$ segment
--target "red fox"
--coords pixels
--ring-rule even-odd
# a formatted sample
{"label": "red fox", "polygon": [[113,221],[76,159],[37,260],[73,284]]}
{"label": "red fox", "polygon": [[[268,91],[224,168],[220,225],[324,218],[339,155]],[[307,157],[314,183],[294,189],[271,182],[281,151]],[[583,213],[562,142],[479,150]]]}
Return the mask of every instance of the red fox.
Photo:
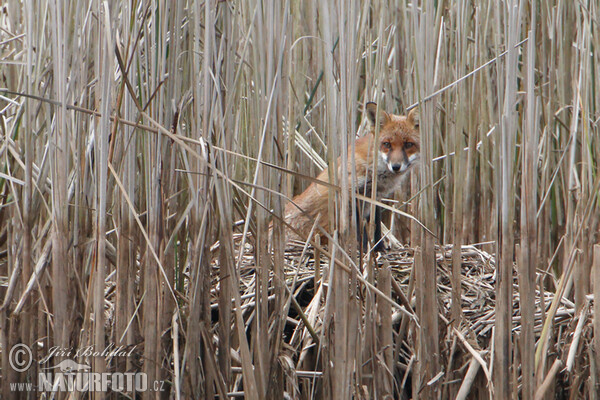
{"label": "red fox", "polygon": [[[409,112],[407,116],[402,116],[389,114],[382,110],[377,114],[377,105],[370,101],[366,106],[366,115],[369,122],[369,133],[355,141],[354,158],[355,164],[351,166],[352,158],[348,157],[348,170],[355,169],[357,178],[357,187],[361,194],[370,197],[372,186],[372,167],[377,168],[377,192],[375,197],[379,200],[389,196],[397,189],[412,167],[418,163],[420,144],[418,111],[415,109]],[[292,228],[292,232],[286,235],[286,239],[307,239],[316,218],[320,215],[319,220],[321,225],[327,232],[328,211],[328,193],[330,187],[312,182],[304,192],[298,195],[286,205],[284,213],[284,221]],[[374,243],[378,243],[381,238],[380,221],[380,211],[378,207],[375,217],[375,232]],[[380,124],[378,141],[374,152],[375,126],[377,120]],[[321,181],[328,182],[328,170],[324,169],[317,178]],[[368,218],[368,213],[363,213],[363,217]],[[349,147],[348,154],[352,151]]]}

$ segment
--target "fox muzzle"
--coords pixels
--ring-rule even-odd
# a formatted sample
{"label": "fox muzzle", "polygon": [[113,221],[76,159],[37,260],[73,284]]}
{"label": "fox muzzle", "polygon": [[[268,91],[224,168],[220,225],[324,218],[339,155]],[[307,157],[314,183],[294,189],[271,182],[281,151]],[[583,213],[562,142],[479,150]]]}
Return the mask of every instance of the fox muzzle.
{"label": "fox muzzle", "polygon": [[402,163],[389,163],[388,166],[391,172],[398,173],[404,173],[410,169],[414,165],[418,162],[419,158],[418,154],[414,154],[409,157],[403,151],[404,159]]}

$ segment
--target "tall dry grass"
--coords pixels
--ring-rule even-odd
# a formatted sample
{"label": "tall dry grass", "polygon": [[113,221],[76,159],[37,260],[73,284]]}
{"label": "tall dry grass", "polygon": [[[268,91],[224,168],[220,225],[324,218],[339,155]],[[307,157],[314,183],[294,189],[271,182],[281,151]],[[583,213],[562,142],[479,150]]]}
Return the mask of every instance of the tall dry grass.
{"label": "tall dry grass", "polygon": [[[37,372],[70,356],[56,357],[21,374],[10,367],[7,352],[16,343],[29,344],[37,361],[54,346],[69,348],[120,346],[132,351],[132,357],[77,358],[97,372],[144,371],[150,381],[165,381],[164,398],[249,398],[378,398],[408,396],[427,398],[551,398],[562,395],[600,398],[600,366],[596,316],[600,274],[599,238],[600,88],[600,10],[597,2],[441,1],[402,2],[316,1],[65,2],[5,0],[0,7],[0,235],[2,394],[11,399],[11,382],[37,382]],[[362,104],[374,100],[385,110],[402,114],[418,102],[421,114],[422,166],[399,196],[390,229],[416,249],[411,285],[402,288],[417,318],[398,321],[394,277],[369,254],[361,257],[356,250],[356,183],[330,176],[340,191],[330,190],[331,220],[320,222],[336,229],[328,248],[314,251],[322,255],[313,282],[319,329],[313,336],[317,372],[306,371],[290,343],[290,315],[300,312],[294,292],[298,276],[288,273],[281,218],[284,204],[326,166],[347,172],[356,132],[363,133]],[[468,244],[495,255],[496,291],[492,347],[478,349],[462,303],[461,251]],[[438,296],[436,245],[452,244],[451,313],[445,315]],[[569,335],[557,326],[559,307],[570,309]],[[414,355],[401,370],[398,362],[407,344],[416,349]],[[274,242],[267,247],[270,221],[274,221]],[[418,223],[399,214],[412,212]]]}

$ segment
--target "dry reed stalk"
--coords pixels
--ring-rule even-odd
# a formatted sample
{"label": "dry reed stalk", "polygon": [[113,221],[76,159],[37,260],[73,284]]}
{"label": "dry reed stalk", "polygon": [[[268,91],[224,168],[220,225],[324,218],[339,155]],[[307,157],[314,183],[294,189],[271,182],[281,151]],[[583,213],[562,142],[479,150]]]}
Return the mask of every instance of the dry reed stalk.
{"label": "dry reed stalk", "polygon": [[[344,270],[333,263],[333,259],[340,250],[335,245],[329,268],[329,276],[325,279],[329,284],[330,289],[326,298],[325,317],[323,324],[325,329],[333,333],[322,338],[324,362],[335,367],[325,370],[323,382],[323,396],[331,398],[338,395],[343,398],[347,398],[350,394],[351,387],[348,366],[349,360],[347,351],[348,337],[348,305],[349,280]],[[324,64],[324,86],[326,106],[326,131],[331,132],[338,129],[335,124],[340,120],[333,117],[339,114],[339,100],[335,86],[334,67],[334,42],[338,39],[333,35],[336,29],[337,17],[336,4],[322,2],[319,8],[321,29],[323,33],[324,44],[321,51]],[[342,192],[342,199],[338,198],[334,193],[330,192],[328,203],[329,210],[335,210],[348,196],[347,182],[339,182],[336,172],[338,168],[337,157],[348,142],[344,134],[339,139],[332,135],[327,135],[327,159],[329,167],[329,181],[335,184],[344,184],[346,190]],[[330,221],[322,221],[330,227],[336,227],[336,219],[342,213],[334,211],[329,213]],[[339,241],[345,240],[347,232],[339,227],[333,237]],[[347,206],[342,206],[343,211],[347,211]],[[344,158],[339,162],[344,165]]]}
{"label": "dry reed stalk", "polygon": [[[34,227],[33,176],[34,141],[31,135],[26,135],[23,146],[24,150],[25,176],[22,194],[23,213],[24,217],[22,229],[23,237],[22,260],[22,288],[26,287],[27,281],[34,271],[33,250],[34,240],[32,232]],[[26,91],[32,94],[35,81],[33,51],[36,41],[32,35],[27,35],[26,40]],[[25,109],[25,130],[35,130],[34,108],[35,104],[27,98],[24,103]],[[37,329],[22,324],[20,334],[22,342],[32,346],[36,338]],[[28,300],[24,307],[22,315],[22,320],[35,321],[37,318],[34,298]],[[25,16],[24,20],[27,32],[36,32],[37,30],[34,24],[34,16],[31,4],[27,3],[24,8]],[[35,365],[27,374],[27,381],[31,380],[37,375],[38,369]],[[7,399],[9,394],[5,384],[2,388],[2,393]],[[8,378],[8,366],[5,361],[2,366],[2,370],[7,372]],[[32,356],[37,357],[35,349]],[[3,345],[8,344],[3,341]]]}
{"label": "dry reed stalk", "polygon": [[[106,223],[108,163],[109,115],[111,110],[112,100],[111,74],[113,70],[113,51],[112,20],[108,4],[104,3],[100,9],[99,30],[101,32],[99,50],[96,62],[99,67],[100,83],[102,91],[98,93],[99,97],[97,101],[102,114],[95,129],[94,145],[97,177],[95,192],[95,236],[96,242],[94,250],[96,254],[93,270],[92,291],[93,315],[93,334],[90,334],[90,345],[97,349],[102,349],[106,348],[105,334],[104,293],[105,288],[106,266]],[[106,371],[106,360],[100,357],[95,357],[93,364],[94,371],[102,373]],[[100,398],[101,394],[95,394],[93,398]]]}
{"label": "dry reed stalk", "polygon": [[[376,363],[377,380],[374,381],[374,395],[378,398],[393,398],[394,391],[393,388],[394,365],[392,307],[387,301],[381,301],[377,303],[378,310],[377,321],[377,346],[375,355]],[[382,292],[391,297],[392,275],[388,265],[385,261],[378,275],[378,285]]]}
{"label": "dry reed stalk", "polygon": [[70,135],[67,129],[67,118],[66,111],[67,97],[66,88],[64,84],[67,75],[66,71],[67,49],[63,44],[66,40],[66,34],[68,21],[66,21],[66,7],[60,3],[55,2],[50,6],[52,17],[51,21],[52,37],[52,58],[55,75],[53,92],[54,96],[60,103],[56,110],[56,120],[52,150],[52,167],[51,171],[52,189],[52,234],[53,238],[52,253],[52,309],[54,318],[53,345],[64,347],[68,347],[68,336],[70,331],[68,299],[72,293],[71,285],[73,273],[69,267],[68,242],[69,235],[68,226],[67,174],[70,169],[68,156]]}
{"label": "dry reed stalk", "polygon": [[[600,331],[600,256],[600,243],[593,246],[593,270],[592,268],[593,278],[594,308],[593,310],[594,314],[593,326],[594,336],[594,341],[593,343],[594,349],[593,353],[595,357],[594,361],[595,363],[595,370],[600,372],[600,334],[598,334]],[[600,395],[600,381],[596,373],[595,383],[596,387],[590,389],[594,393],[597,399]]]}
{"label": "dry reed stalk", "polygon": [[[190,207],[188,223],[188,231],[187,258],[184,265],[189,267],[197,264],[198,268],[191,268],[188,286],[188,299],[197,306],[190,307],[187,323],[186,337],[194,337],[209,324],[210,306],[211,302],[210,291],[211,272],[206,255],[210,253],[207,241],[210,236],[210,227],[208,223],[211,197],[209,191],[208,165],[195,157],[185,158],[183,165],[191,171],[198,171],[198,173],[187,176],[189,191],[188,200]],[[186,341],[182,357],[182,379],[183,393],[198,397],[206,396],[211,393],[215,379],[211,370],[204,371],[203,364],[199,358],[208,352],[199,340]],[[195,100],[190,107],[193,112],[198,115],[202,112],[201,101],[203,97],[203,87],[200,83],[202,59],[201,55],[202,19],[201,3],[197,2],[192,5],[190,15],[193,25],[188,34],[195,39],[187,42],[188,46],[190,69],[191,96]],[[202,120],[198,118],[190,118],[190,122],[192,132],[202,132]],[[194,148],[206,158],[206,142],[202,141]],[[227,372],[223,371],[224,381],[229,382]],[[228,339],[222,337],[223,343],[228,344]],[[225,324],[221,331],[228,328],[230,324]],[[189,379],[185,379],[187,370]],[[227,281],[222,284],[227,288]],[[224,266],[224,272],[229,270]],[[222,293],[228,294],[228,290]]]}
{"label": "dry reed stalk", "polygon": [[[455,143],[449,143],[448,148],[453,148],[455,155],[452,164],[452,171],[454,179],[451,207],[451,222],[447,225],[451,230],[450,241],[453,245],[452,270],[453,270],[452,279],[453,295],[452,312],[453,326],[460,327],[462,315],[461,308],[461,247],[463,243],[464,206],[466,190],[459,177],[466,176],[466,155],[463,150],[464,144],[462,138],[466,123],[466,119],[463,113],[457,113],[456,123],[451,126],[451,134],[447,136]],[[467,40],[463,32],[468,31],[468,21],[466,16],[467,10],[466,3],[458,4],[459,10],[456,23],[456,54],[455,77],[465,76],[467,53]],[[466,87],[460,85],[456,91],[455,100],[457,108],[466,104]]]}
{"label": "dry reed stalk", "polygon": [[[376,102],[381,109],[385,109],[381,83],[376,77],[384,74],[386,58],[390,51],[390,39],[392,31],[386,32],[380,11],[385,5],[377,3],[376,8],[378,17],[373,16],[377,29],[374,33],[379,40],[375,41],[371,35],[365,35],[365,24],[369,23],[368,16],[364,6],[360,12],[355,11],[353,18],[361,29],[352,29],[351,24],[345,24],[344,38],[348,35],[352,40],[349,47],[344,42],[340,49],[340,55],[349,71],[345,76],[348,95],[341,107],[357,108],[350,106],[355,103],[353,93],[359,92],[360,76],[359,64],[352,61],[363,52],[364,68],[368,77],[365,81],[363,96],[358,98],[361,104],[371,101]],[[390,392],[390,379],[393,369],[386,368],[386,352],[383,348],[382,339],[386,337],[382,330],[380,317],[385,320],[386,316],[379,314],[380,308],[389,306],[389,304],[378,304],[378,298],[368,291],[364,299],[365,309],[364,315],[354,315],[349,330],[352,336],[351,341],[363,349],[354,353],[355,363],[361,363],[364,367],[357,371],[355,379],[360,380],[365,386],[364,391],[371,397],[381,397]],[[350,226],[353,231],[360,229],[357,218],[363,211],[354,206],[369,207],[369,215],[375,215],[375,196],[377,184],[377,175],[374,171],[371,176],[373,189],[371,196],[371,202],[363,203],[356,201],[356,171],[350,167],[349,171],[351,178],[350,195],[352,207]],[[373,285],[385,285],[383,278],[376,284],[377,266],[370,242],[366,249],[358,242],[359,249],[367,256],[360,260],[360,254],[357,263],[362,264],[363,274],[369,283]],[[356,111],[347,113],[346,124],[350,139],[350,151],[347,159],[353,164],[355,159],[352,129],[356,115]],[[367,237],[374,238],[375,221],[372,217],[365,226]],[[356,334],[357,323],[363,324],[365,332],[362,338]],[[355,247],[352,239],[350,239],[348,249],[352,253]],[[380,131],[376,127],[375,133],[376,142]],[[351,285],[356,286],[356,279],[352,276]],[[365,121],[363,112],[360,120]],[[354,3],[354,8],[358,9],[358,4]],[[370,151],[378,151],[375,147]],[[388,294],[382,286],[382,291]],[[394,351],[391,346],[388,351]]]}
{"label": "dry reed stalk", "polygon": [[548,373],[545,377],[543,381],[539,386],[535,394],[535,400],[540,400],[544,399],[545,394],[550,388],[556,375],[563,366],[563,362],[559,359],[556,359],[553,364]]}
{"label": "dry reed stalk", "polygon": [[497,4],[496,15],[498,29],[504,28],[504,35],[497,31],[498,39],[505,38],[508,54],[502,67],[498,64],[498,78],[499,126],[500,130],[499,149],[495,164],[495,179],[497,187],[496,211],[498,220],[497,251],[498,260],[497,285],[496,323],[494,350],[494,395],[500,398],[509,398],[512,394],[515,382],[511,382],[509,370],[512,363],[510,357],[512,350],[511,340],[512,334],[512,284],[514,245],[513,229],[514,197],[515,193],[513,183],[515,177],[514,173],[515,169],[512,161],[515,157],[516,119],[515,111],[518,70],[518,62],[516,45],[520,37],[521,15],[522,4],[512,1],[507,4],[508,9],[505,15]]}
{"label": "dry reed stalk", "polygon": [[536,9],[532,6],[531,13],[531,29],[528,33],[526,77],[526,116],[524,120],[524,125],[521,154],[522,160],[521,207],[520,223],[521,237],[521,245],[517,253],[519,273],[519,279],[520,311],[522,320],[520,353],[521,365],[522,386],[521,395],[523,399],[533,399],[536,388],[534,355],[535,351],[534,317],[535,309],[535,284],[537,260],[537,228],[537,179],[536,163],[538,156],[538,127],[537,116],[538,102],[535,91],[535,47],[536,25]]}
{"label": "dry reed stalk", "polygon": [[[229,207],[219,207],[219,241],[222,245],[219,256],[221,267],[219,271],[220,288],[219,293],[219,320],[224,322],[219,324],[218,331],[219,342],[224,350],[231,348],[233,332],[231,328],[232,314],[231,300],[235,289],[235,283],[232,274],[235,253],[230,239],[233,235],[233,210]],[[219,145],[227,149],[232,149],[231,135],[225,134],[234,130],[238,115],[223,109],[222,105],[227,99],[219,98],[218,91],[215,107],[215,119],[223,121],[219,123],[223,130]],[[218,355],[219,368],[225,388],[230,387],[232,379],[231,372],[231,355],[229,351],[220,351]],[[215,185],[215,193],[218,204],[226,205],[232,203],[232,190],[223,180],[218,180]],[[236,33],[234,26],[233,16],[229,8],[223,10],[223,34],[227,37],[235,37]],[[229,158],[227,154],[220,154],[212,160],[216,169],[217,165],[229,176],[233,176],[233,169],[229,164]],[[234,66],[228,63],[223,68],[222,73],[226,87],[235,87],[235,73]],[[230,39],[225,42],[225,49],[221,48],[223,60],[235,57],[235,48]]]}
{"label": "dry reed stalk", "polygon": [[[113,157],[109,162],[114,163],[119,171],[124,188],[124,194],[116,194],[116,219],[115,224],[120,227],[117,244],[116,280],[115,297],[115,325],[113,341],[116,346],[125,346],[129,347],[134,345],[135,329],[130,324],[135,308],[134,300],[135,290],[135,268],[131,267],[135,264],[136,245],[131,239],[135,233],[135,224],[133,216],[129,211],[125,197],[135,198],[135,146],[124,146],[134,140],[133,130],[128,127],[121,130],[124,138],[122,143],[118,143],[120,157]],[[122,52],[129,67],[135,55],[130,51],[140,43],[135,39],[136,33],[135,27],[128,23],[123,23],[121,28],[123,36],[127,38],[127,44]],[[123,118],[133,120],[135,106],[129,96],[123,96],[122,107],[119,111]],[[133,360],[127,359],[118,359],[115,367],[116,371],[123,372],[131,370]],[[131,21],[135,14],[134,10],[127,6],[122,9],[124,21]],[[120,92],[124,93],[125,83],[121,82]]]}
{"label": "dry reed stalk", "polygon": [[[143,320],[141,329],[141,333],[144,339],[143,366],[143,371],[151,382],[159,379],[160,375],[159,369],[161,365],[160,356],[160,342],[159,331],[161,310],[160,293],[160,280],[158,264],[162,262],[162,256],[164,248],[162,226],[164,222],[163,193],[163,186],[160,178],[163,160],[163,139],[159,136],[154,136],[145,141],[142,152],[144,177],[144,192],[142,196],[147,204],[147,233],[149,239],[146,244],[146,257],[141,264],[144,266],[142,274],[144,297],[142,309]],[[144,41],[144,50],[147,56],[143,63],[149,85],[141,97],[149,100],[155,95],[151,92],[159,85],[161,79],[161,65],[163,61],[162,45],[156,41],[156,35],[146,35],[148,28],[144,27],[144,35],[148,40]],[[162,20],[162,7],[150,9],[148,17],[157,22]],[[158,121],[162,120],[161,109],[152,106],[147,112],[151,117]],[[142,395],[146,399],[153,399],[157,394],[147,392]],[[154,28],[160,31],[160,25]],[[157,257],[151,257],[151,252]]]}
{"label": "dry reed stalk", "polygon": [[[436,268],[434,244],[434,237],[425,230],[421,230],[421,243],[422,249],[415,265],[416,271],[416,295],[417,313],[421,326],[417,333],[418,337],[416,374],[413,378],[413,394],[425,398],[433,398],[440,395],[440,383],[429,384],[438,373],[440,368],[440,343],[438,335],[438,311],[436,293]],[[436,8],[433,1],[425,1],[419,11],[413,3],[413,25],[415,29],[415,48],[421,49],[416,56],[416,83],[418,98],[423,100],[427,94],[434,92],[434,63],[441,17],[441,8]],[[434,227],[433,186],[433,174],[431,161],[433,157],[435,121],[434,114],[435,104],[431,102],[423,102],[420,106],[421,161],[420,172],[420,183],[425,189],[421,195],[419,209],[421,219],[427,228]]]}
{"label": "dry reed stalk", "polygon": [[[571,244],[576,245],[575,231],[574,227],[582,224],[582,205],[578,199],[582,190],[581,182],[582,176],[576,165],[577,161],[576,154],[578,146],[575,139],[579,136],[579,130],[581,114],[586,112],[581,106],[583,99],[583,78],[586,65],[583,53],[588,46],[587,41],[587,35],[578,35],[578,29],[585,29],[580,19],[578,19],[575,40],[576,45],[575,62],[571,67],[577,67],[577,78],[572,79],[572,114],[569,125],[570,137],[567,149],[567,162],[565,166],[566,185],[567,211],[566,209],[567,218],[566,247],[564,248],[567,252]],[[584,277],[579,255],[577,254],[574,260],[574,269],[573,280],[568,282],[566,293],[570,293],[573,287],[576,306],[579,312],[583,306],[586,288],[590,276]],[[565,256],[563,261],[567,262],[570,257]]]}

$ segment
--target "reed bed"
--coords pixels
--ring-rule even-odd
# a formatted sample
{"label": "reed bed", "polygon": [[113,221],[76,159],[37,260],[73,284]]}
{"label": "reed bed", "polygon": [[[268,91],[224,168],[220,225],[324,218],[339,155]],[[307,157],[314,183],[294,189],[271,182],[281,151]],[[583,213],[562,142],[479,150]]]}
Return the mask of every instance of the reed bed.
{"label": "reed bed", "polygon": [[[2,398],[216,398],[283,399],[496,398],[501,399],[600,398],[600,301],[600,174],[600,10],[597,1],[356,1],[105,1],[5,0],[0,6],[0,344]],[[421,117],[421,165],[387,205],[385,253],[358,252],[355,231],[356,181],[338,180],[329,200],[334,234],[328,245],[284,243],[283,206],[327,165],[355,177],[345,161],[354,162],[353,140],[365,131],[363,107],[369,100],[398,115],[418,105]],[[40,386],[37,375],[71,359],[94,373],[142,373],[156,390],[65,393]],[[32,366],[22,371],[14,368],[11,349],[20,343],[31,349]],[[124,350],[119,356],[74,354],[82,348]]]}

